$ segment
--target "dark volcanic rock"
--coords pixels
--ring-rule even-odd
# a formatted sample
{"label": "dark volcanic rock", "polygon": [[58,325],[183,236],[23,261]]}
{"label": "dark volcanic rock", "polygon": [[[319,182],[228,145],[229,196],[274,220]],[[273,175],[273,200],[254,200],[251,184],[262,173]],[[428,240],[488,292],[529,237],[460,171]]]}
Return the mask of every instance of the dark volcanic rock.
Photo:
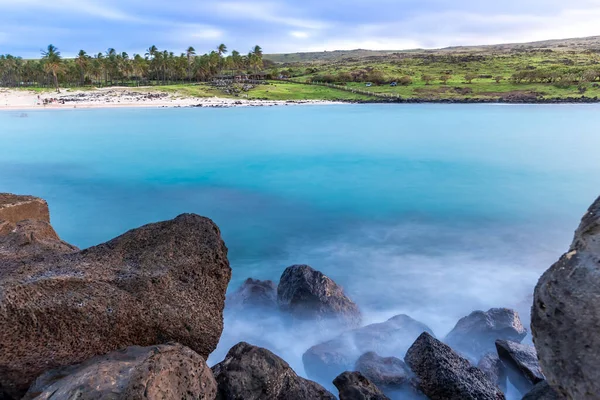
{"label": "dark volcanic rock", "polygon": [[504,366],[497,353],[487,353],[479,362],[477,366],[480,369],[487,375],[490,380],[494,383],[505,393],[507,388],[507,379],[506,370]]}
{"label": "dark volcanic rock", "polygon": [[344,293],[343,289],[322,273],[306,265],[296,265],[287,268],[282,275],[277,290],[278,302],[281,310],[290,313],[294,318],[310,320],[333,320],[349,327],[355,327],[360,325],[362,317],[359,308]]}
{"label": "dark volcanic rock", "polygon": [[480,311],[476,311],[465,317],[459,320],[457,324],[444,340],[448,345],[473,361],[477,361],[484,355],[491,352],[495,352],[495,341],[499,339],[520,342],[527,335],[527,331],[523,326],[517,312],[513,310],[504,308],[494,308],[486,312]]}
{"label": "dark volcanic rock", "polygon": [[522,400],[561,400],[565,398],[560,395],[553,389],[549,385],[546,381],[542,381],[534,386],[532,390],[525,395]]}
{"label": "dark volcanic rock", "polygon": [[362,355],[357,361],[355,366],[355,370],[361,373],[372,382],[379,386],[401,386],[410,382],[411,376],[411,372],[407,365],[401,359],[394,357],[380,357],[376,352],[369,352]]}
{"label": "dark volcanic rock", "polygon": [[503,363],[506,367],[509,380],[523,395],[531,390],[534,385],[544,380],[545,378],[540,368],[538,361],[536,352],[534,347],[504,340],[495,341],[498,354]]}
{"label": "dark volcanic rock", "polygon": [[374,324],[347,332],[329,341],[313,346],[303,354],[303,361],[306,372],[311,379],[318,379],[329,382],[342,372],[353,369],[357,360],[362,354],[372,351],[380,354],[393,355],[403,357],[406,351],[420,334],[424,332],[433,333],[427,326],[405,315],[398,315],[383,323]]}
{"label": "dark volcanic rock", "polygon": [[131,231],[106,243],[80,252],[65,254],[59,252],[41,257],[27,253],[21,258],[0,256],[0,392],[12,397],[22,396],[33,381],[45,371],[82,362],[94,356],[134,345],[147,346],[174,341],[189,347],[205,358],[215,349],[222,331],[225,293],[231,274],[226,249],[216,225],[209,219],[186,213],[173,220],[149,225]]}
{"label": "dark volcanic rock", "polygon": [[498,400],[505,399],[504,394],[488,378],[481,370],[471,365],[469,361],[456,354],[450,347],[436,339],[427,333],[423,333],[415,342],[408,351],[405,358],[406,362],[419,379],[419,387],[431,400]]}
{"label": "dark volcanic rock", "polygon": [[575,234],[574,240],[569,251],[541,277],[535,290],[532,312],[532,332],[540,363],[550,385],[564,396],[573,399],[596,399],[600,390],[600,330],[600,244],[600,198],[598,198],[585,215]]}
{"label": "dark volcanic rock", "polygon": [[217,399],[224,400],[242,399],[247,400],[305,400],[320,399],[335,400],[334,396],[318,384],[300,377],[294,372],[286,362],[268,350],[242,342],[231,348],[224,360],[212,368],[218,387]]}
{"label": "dark volcanic rock", "polygon": [[264,281],[248,278],[235,293],[228,296],[227,303],[233,307],[241,309],[251,308],[274,309],[277,305],[277,286],[270,280]]}
{"label": "dark volcanic rock", "polygon": [[136,346],[93,358],[80,364],[49,371],[37,379],[23,399],[69,399],[92,400],[111,399],[115,400],[162,399],[214,400],[216,395],[217,385],[211,371],[202,357],[188,348],[177,344],[169,344],[142,348]]}
{"label": "dark volcanic rock", "polygon": [[340,400],[389,400],[389,398],[382,393],[377,386],[359,372],[344,372],[333,380],[334,384],[339,391],[339,396]]}

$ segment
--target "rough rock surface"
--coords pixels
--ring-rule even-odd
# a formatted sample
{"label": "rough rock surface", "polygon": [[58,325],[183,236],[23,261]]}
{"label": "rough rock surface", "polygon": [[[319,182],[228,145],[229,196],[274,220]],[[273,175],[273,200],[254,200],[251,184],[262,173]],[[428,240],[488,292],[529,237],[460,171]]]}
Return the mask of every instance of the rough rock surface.
{"label": "rough rock surface", "polygon": [[363,354],[371,351],[381,354],[403,357],[406,351],[421,333],[426,332],[433,334],[430,328],[406,315],[398,315],[385,322],[369,325],[365,327],[346,332],[331,340],[314,346],[307,350],[303,356],[303,362],[306,372],[311,379],[317,379],[329,382],[342,372],[353,369],[358,358]]}
{"label": "rough rock surface", "polygon": [[412,375],[411,371],[405,363],[401,359],[394,357],[382,357],[374,352],[369,352],[362,355],[357,361],[354,370],[359,372],[376,385],[381,386],[401,386],[409,383]]}
{"label": "rough rock surface", "polygon": [[225,246],[217,226],[210,220],[196,215],[184,214],[173,220],[148,225],[128,232],[104,244],[79,252],[39,257],[30,253],[18,259],[0,255],[0,381],[0,397],[18,397],[23,395],[33,381],[45,371],[82,362],[94,356],[135,345],[148,346],[174,341],[189,347],[205,358],[215,349],[222,331],[225,293],[231,274]]}
{"label": "rough rock surface", "polygon": [[13,225],[24,220],[37,220],[50,223],[49,209],[46,201],[37,197],[17,195],[6,193],[0,193],[0,221]]}
{"label": "rough rock surface", "polygon": [[487,353],[479,362],[477,366],[480,369],[487,375],[490,380],[494,383],[505,393],[507,388],[507,379],[506,370],[504,365],[500,359],[497,353]]}
{"label": "rough rock surface", "polygon": [[540,363],[549,383],[553,388],[566,397],[574,399],[596,399],[600,390],[600,350],[600,298],[598,294],[600,290],[600,198],[598,198],[588,210],[575,234],[574,240],[569,251],[542,276],[535,290],[532,312],[532,332]]}
{"label": "rough rock surface", "polygon": [[118,400],[169,399],[212,400],[216,397],[217,385],[210,369],[202,357],[188,348],[177,344],[170,344],[147,347],[132,347],[93,358],[82,363],[46,372],[35,381],[23,399],[63,399],[96,400],[107,399]]}
{"label": "rough rock surface", "polygon": [[419,387],[431,400],[498,400],[505,399],[504,395],[495,384],[491,382],[481,370],[471,365],[468,361],[457,354],[448,346],[427,333],[423,333],[415,342],[407,352],[405,361],[419,379]]}
{"label": "rough rock surface", "polygon": [[248,278],[238,289],[227,298],[228,305],[240,309],[252,308],[265,309],[273,309],[277,307],[277,286],[270,280],[264,281]]}
{"label": "rough rock surface", "polygon": [[389,400],[389,398],[383,394],[380,389],[367,378],[359,372],[344,372],[334,379],[333,382],[336,387],[339,391],[339,400]]}
{"label": "rough rock surface", "polygon": [[318,384],[300,377],[294,372],[286,362],[268,350],[242,342],[231,348],[224,360],[212,368],[218,387],[217,399],[226,400],[240,399],[249,400],[308,400],[319,399],[336,400],[334,396]]}
{"label": "rough rock surface", "polygon": [[295,318],[309,320],[315,320],[336,321],[347,327],[356,327],[360,325],[362,317],[358,306],[348,298],[341,287],[322,273],[306,265],[296,265],[287,268],[282,275],[277,290],[278,302],[281,310],[289,313]]}
{"label": "rough rock surface", "polygon": [[561,400],[565,398],[560,395],[553,389],[549,385],[546,381],[542,381],[534,386],[532,390],[525,395],[522,400]]}
{"label": "rough rock surface", "polygon": [[512,384],[524,395],[531,390],[534,385],[544,380],[545,378],[540,367],[535,349],[533,346],[526,345],[514,342],[499,340],[496,345],[499,357],[506,368],[508,377]]}
{"label": "rough rock surface", "polygon": [[491,352],[495,352],[495,341],[499,339],[520,342],[527,335],[527,331],[523,326],[517,312],[513,310],[504,308],[493,308],[486,312],[480,311],[475,311],[469,315],[460,319],[452,331],[448,334],[444,340],[448,345],[468,358],[472,361],[476,362],[484,355]]}

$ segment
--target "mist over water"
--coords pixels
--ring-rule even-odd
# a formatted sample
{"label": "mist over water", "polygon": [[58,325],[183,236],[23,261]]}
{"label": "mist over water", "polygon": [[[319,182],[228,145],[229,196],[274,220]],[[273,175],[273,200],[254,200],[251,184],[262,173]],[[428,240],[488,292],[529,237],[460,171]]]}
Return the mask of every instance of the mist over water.
{"label": "mist over water", "polygon": [[[62,238],[82,248],[95,245],[141,225],[191,211],[212,218],[222,230],[234,275],[229,290],[234,291],[248,277],[278,281],[285,267],[306,263],[332,277],[362,309],[366,323],[381,322],[402,312],[430,326],[441,339],[459,319],[474,310],[505,306],[518,309],[527,326],[532,290],[541,273],[566,250],[582,214],[600,192],[598,106],[386,105],[348,105],[241,109],[126,109],[28,112],[28,118],[13,118],[11,112],[0,112],[0,191],[37,195],[49,201],[53,225]],[[226,310],[225,330],[219,347],[209,362],[220,362],[230,347],[241,340],[267,347],[286,360],[299,374],[304,374],[301,357],[307,348],[337,334],[308,324],[288,329],[277,315],[248,315],[243,318]]]}

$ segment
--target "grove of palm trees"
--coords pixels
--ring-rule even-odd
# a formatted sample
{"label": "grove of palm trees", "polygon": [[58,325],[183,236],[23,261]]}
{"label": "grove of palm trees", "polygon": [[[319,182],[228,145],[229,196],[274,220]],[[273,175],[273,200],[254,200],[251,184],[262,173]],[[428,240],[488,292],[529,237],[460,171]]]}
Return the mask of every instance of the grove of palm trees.
{"label": "grove of palm trees", "polygon": [[171,51],[158,49],[155,45],[149,47],[143,55],[137,54],[130,55],[125,52],[118,52],[114,48],[92,55],[81,49],[74,59],[63,58],[58,48],[51,44],[41,54],[41,59],[28,60],[10,54],[0,55],[0,87],[53,87],[58,90],[62,87],[126,85],[130,86],[149,85],[162,85],[176,83],[208,81],[221,74],[231,75],[254,73],[263,69],[263,53],[261,47],[257,45],[246,56],[235,50],[228,55],[226,44],[220,44],[215,50],[203,55],[197,55],[195,49],[190,46],[185,52],[178,55]]}

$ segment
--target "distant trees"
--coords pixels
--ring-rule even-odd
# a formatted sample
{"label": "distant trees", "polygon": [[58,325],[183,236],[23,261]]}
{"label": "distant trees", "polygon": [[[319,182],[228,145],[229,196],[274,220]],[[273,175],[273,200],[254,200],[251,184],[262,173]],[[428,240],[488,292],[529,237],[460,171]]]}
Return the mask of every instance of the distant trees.
{"label": "distant trees", "polygon": [[427,74],[423,74],[421,78],[422,82],[423,81],[428,85],[433,81],[436,79],[431,75]]}
{"label": "distant trees", "polygon": [[44,69],[47,72],[52,72],[54,84],[58,93],[60,92],[58,78],[58,73],[62,68],[62,63],[61,54],[58,50],[54,45],[50,44],[45,51],[41,51]]}
{"label": "distant trees", "polygon": [[467,84],[471,84],[473,80],[477,78],[478,76],[477,74],[471,73],[466,73],[464,77],[465,81]]}
{"label": "distant trees", "polygon": [[444,85],[446,85],[448,81],[452,78],[452,75],[448,74],[442,74],[440,77],[440,82]]}

